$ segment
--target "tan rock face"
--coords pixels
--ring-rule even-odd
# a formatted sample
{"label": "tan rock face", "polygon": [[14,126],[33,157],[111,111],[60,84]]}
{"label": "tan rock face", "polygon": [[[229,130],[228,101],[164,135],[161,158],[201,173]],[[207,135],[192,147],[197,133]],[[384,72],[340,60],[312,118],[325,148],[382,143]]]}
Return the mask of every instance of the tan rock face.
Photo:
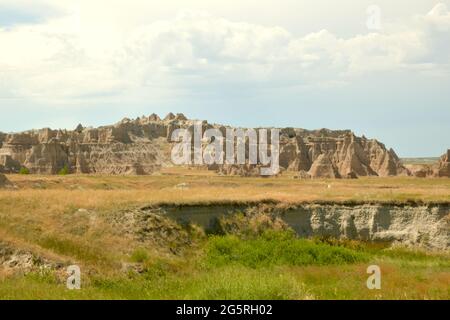
{"label": "tan rock face", "polygon": [[429,164],[409,164],[405,165],[406,168],[410,174],[410,175],[421,178],[434,177],[450,177],[450,148],[445,154],[441,156],[439,160],[435,163]]}
{"label": "tan rock face", "polygon": [[364,137],[357,137],[350,131],[332,131],[324,129],[315,131],[310,131],[299,129],[295,129],[295,138],[290,138],[285,144],[281,146],[280,155],[280,165],[288,170],[301,170],[308,171],[312,178],[354,178],[360,176],[393,176],[402,174],[406,175],[407,171],[401,164],[399,159],[393,150],[387,150],[383,144],[375,140],[370,140]]}
{"label": "tan rock face", "polygon": [[330,154],[320,154],[316,160],[313,163],[308,173],[313,178],[339,178],[340,176],[338,172],[337,173],[337,169],[333,164]]}
{"label": "tan rock face", "polygon": [[[74,131],[44,129],[6,135],[0,133],[0,172],[17,173],[23,167],[27,168],[31,173],[48,174],[56,174],[63,168],[67,166],[71,173],[129,174],[149,174],[158,169],[161,165],[169,163],[169,144],[168,139],[169,127],[176,124],[180,125],[185,121],[173,119],[163,122],[156,114],[150,116],[131,120],[126,118],[114,125],[96,128],[84,128],[80,123]],[[180,120],[184,115],[176,115]]]}
{"label": "tan rock face", "polygon": [[218,173],[222,175],[233,175],[245,177],[255,176],[259,176],[260,174],[259,165],[254,165],[247,164],[243,165],[229,165],[217,166],[217,169],[214,168],[214,166],[209,168],[210,169],[217,170]]}
{"label": "tan rock face", "polygon": [[[11,173],[18,172],[22,166],[28,168],[31,173],[55,174],[67,165],[71,173],[128,174],[150,174],[162,166],[170,165],[171,135],[175,129],[185,128],[193,132],[193,121],[188,119],[182,114],[169,113],[163,120],[157,115],[143,116],[133,120],[126,118],[114,125],[95,128],[86,128],[79,124],[74,131],[43,129],[11,134],[0,133],[0,172]],[[387,150],[383,144],[377,141],[355,136],[350,130],[339,130],[335,131],[324,129],[313,131],[295,128],[285,128],[280,130],[280,166],[282,170],[306,173],[298,176],[337,178],[351,178],[376,175],[383,176],[406,174],[407,170],[403,166],[393,150]],[[234,175],[249,176],[258,174],[259,168],[253,165],[214,165],[209,168],[225,175]],[[225,133],[226,127],[221,125],[213,125],[203,121],[203,129],[216,128]],[[448,172],[447,162],[443,162],[441,173]]]}
{"label": "tan rock face", "polygon": [[450,149],[448,149],[446,154],[442,155],[439,161],[437,170],[436,175],[440,177],[450,177]]}
{"label": "tan rock face", "polygon": [[[270,205],[262,207],[243,207],[238,209],[234,206],[223,206],[212,209],[211,206],[199,206],[194,209],[190,208],[185,211],[178,206],[174,207],[167,206],[160,209],[164,216],[184,223],[188,221],[204,228],[211,228],[212,222],[225,216],[228,221],[232,221],[231,212],[241,211],[246,213],[246,217],[252,217],[255,213],[260,215],[259,221],[264,221],[262,215],[270,214],[274,222],[280,220],[277,224],[281,226],[286,225],[292,228],[301,238],[319,237],[365,241],[396,244],[413,247],[420,247],[427,250],[450,250],[450,206],[446,204],[408,205],[373,204],[355,205],[325,204],[304,204],[288,208],[277,208]],[[247,221],[246,226],[252,221]]]}

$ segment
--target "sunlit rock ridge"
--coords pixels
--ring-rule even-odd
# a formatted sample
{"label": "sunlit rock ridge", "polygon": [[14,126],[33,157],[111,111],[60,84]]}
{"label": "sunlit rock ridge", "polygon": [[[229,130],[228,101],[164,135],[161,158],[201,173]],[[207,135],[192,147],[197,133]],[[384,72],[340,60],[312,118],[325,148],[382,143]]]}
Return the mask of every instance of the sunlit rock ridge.
{"label": "sunlit rock ridge", "polygon": [[[170,156],[173,144],[171,137],[174,130],[180,128],[192,129],[198,121],[188,119],[182,114],[169,113],[163,120],[157,115],[143,116],[132,120],[126,118],[116,124],[97,128],[78,126],[73,130],[54,130],[47,128],[16,133],[0,133],[0,173],[17,173],[25,169],[31,173],[42,174],[56,174],[65,167],[70,173],[85,174],[133,174],[138,175],[151,174],[163,167],[173,165]],[[280,171],[293,171],[298,173],[298,177],[309,178],[354,178],[362,176],[393,176],[410,174],[392,149],[387,149],[384,144],[376,140],[356,136],[351,130],[307,130],[299,128],[280,128]],[[217,165],[208,167],[222,174],[251,175],[258,171],[249,165]],[[434,175],[448,176],[448,158],[442,157],[441,162]],[[225,134],[226,129],[231,127],[201,121],[203,129],[216,128]]]}

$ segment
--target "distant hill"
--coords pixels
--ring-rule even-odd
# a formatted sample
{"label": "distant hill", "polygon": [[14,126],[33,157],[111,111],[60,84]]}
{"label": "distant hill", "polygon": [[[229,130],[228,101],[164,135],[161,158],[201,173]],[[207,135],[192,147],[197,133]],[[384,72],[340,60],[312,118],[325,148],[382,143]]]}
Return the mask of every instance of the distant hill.
{"label": "distant hill", "polygon": [[402,163],[406,165],[407,164],[432,164],[437,162],[438,160],[439,162],[439,157],[421,157],[417,158],[401,158]]}

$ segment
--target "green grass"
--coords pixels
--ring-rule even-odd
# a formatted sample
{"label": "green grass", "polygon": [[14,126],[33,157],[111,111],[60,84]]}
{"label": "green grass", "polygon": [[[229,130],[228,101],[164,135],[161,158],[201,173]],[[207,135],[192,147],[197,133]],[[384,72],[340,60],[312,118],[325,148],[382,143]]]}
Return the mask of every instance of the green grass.
{"label": "green grass", "polygon": [[144,248],[136,248],[133,252],[131,256],[131,261],[137,263],[141,263],[145,262],[149,259],[149,255],[146,249]]}
{"label": "green grass", "polygon": [[307,299],[311,297],[305,289],[295,281],[293,277],[281,272],[275,273],[271,270],[251,270],[240,267],[224,267],[211,272],[197,272],[188,277],[173,274],[166,276],[155,277],[137,276],[127,278],[123,277],[90,279],[88,284],[82,281],[82,290],[67,290],[63,283],[58,283],[54,275],[34,273],[23,276],[16,276],[0,282],[0,298],[5,299],[248,299],[252,300],[263,299],[281,300],[286,299]]}
{"label": "green grass", "polygon": [[64,165],[64,167],[58,171],[58,175],[64,176],[69,174],[70,172],[70,171],[67,165]]}
{"label": "green grass", "polygon": [[[117,273],[87,272],[82,268],[82,290],[66,290],[64,270],[56,271],[46,270],[0,278],[0,299],[247,299],[251,300],[260,299],[450,299],[450,260],[447,255],[400,248],[393,248],[350,241],[334,241],[327,239],[298,239],[289,231],[268,231],[259,237],[240,238],[234,235],[211,236],[204,239],[201,246],[184,257],[154,257],[146,248],[138,247],[131,253],[130,260],[143,266],[140,272]],[[372,264],[380,265],[382,272],[382,290],[369,291],[365,285],[367,278],[366,267]],[[73,250],[64,245],[59,250]]]}
{"label": "green grass", "polygon": [[248,240],[241,240],[237,236],[231,235],[219,237],[213,237],[210,241],[207,251],[207,263],[212,266],[220,266],[232,264],[238,264],[252,268],[265,267],[279,265],[289,265],[293,266],[346,264],[367,261],[368,257],[366,254],[342,247],[334,246],[322,243],[316,243],[310,240],[302,239],[297,239],[293,233],[289,232],[266,232],[260,237]]}
{"label": "green grass", "polygon": [[115,263],[111,257],[100,250],[89,245],[85,243],[80,242],[70,239],[65,239],[59,238],[55,236],[46,236],[38,239],[38,244],[42,247],[47,249],[51,249],[52,251],[62,255],[71,256],[75,258],[76,260],[94,264],[101,267],[109,267],[114,265]]}
{"label": "green grass", "polygon": [[25,175],[29,175],[30,173],[29,169],[24,167],[21,167],[19,171],[19,174]]}

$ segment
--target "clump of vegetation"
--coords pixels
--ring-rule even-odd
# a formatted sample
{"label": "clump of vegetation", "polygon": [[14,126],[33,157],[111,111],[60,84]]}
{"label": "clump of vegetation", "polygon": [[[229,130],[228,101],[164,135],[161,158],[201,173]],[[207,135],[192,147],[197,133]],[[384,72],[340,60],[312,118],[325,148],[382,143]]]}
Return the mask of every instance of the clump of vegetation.
{"label": "clump of vegetation", "polygon": [[238,266],[227,266],[227,267],[216,269],[215,272],[209,272],[196,279],[192,284],[190,297],[194,299],[199,299],[216,300],[220,299],[239,300],[275,300],[298,299],[314,299],[313,295],[308,292],[302,284],[297,281],[293,276],[268,269],[260,269],[256,270]]}
{"label": "clump of vegetation", "polygon": [[164,275],[147,279],[145,274],[133,277],[119,276],[95,276],[90,279],[83,278],[81,290],[67,290],[64,281],[59,281],[51,274],[43,276],[37,273],[33,273],[26,275],[17,275],[0,280],[0,296],[4,299],[59,299],[63,298],[68,299],[194,299],[198,300],[209,299],[275,300],[298,299],[313,299],[312,294],[291,275],[280,272],[275,275],[272,270],[257,270],[236,266],[230,266],[215,270],[204,272],[193,271],[188,277],[182,274],[168,273]]}
{"label": "clump of vegetation", "polygon": [[145,249],[141,248],[138,248],[134,250],[131,256],[131,260],[132,262],[141,263],[145,262],[149,259],[149,255],[147,251]]}
{"label": "clump of vegetation", "polygon": [[68,175],[70,173],[69,169],[67,165],[63,165],[65,166],[58,172],[58,175]]}
{"label": "clump of vegetation", "polygon": [[218,235],[232,234],[242,238],[252,238],[257,237],[263,234],[268,230],[281,231],[287,231],[291,229],[282,219],[273,214],[256,211],[256,212],[249,211],[245,212],[238,212],[230,216],[225,217],[216,220],[213,227],[210,231],[210,233]]}
{"label": "clump of vegetation", "polygon": [[19,171],[19,174],[26,175],[30,174],[30,173],[29,169],[25,167],[21,167]]}
{"label": "clump of vegetation", "polygon": [[207,264],[213,266],[233,264],[237,264],[253,268],[281,265],[297,266],[314,265],[331,265],[346,264],[367,261],[368,257],[366,254],[347,248],[319,243],[310,240],[297,238],[292,231],[267,231],[258,238],[250,239],[241,239],[235,235],[217,236],[211,238],[208,244],[207,253]]}

